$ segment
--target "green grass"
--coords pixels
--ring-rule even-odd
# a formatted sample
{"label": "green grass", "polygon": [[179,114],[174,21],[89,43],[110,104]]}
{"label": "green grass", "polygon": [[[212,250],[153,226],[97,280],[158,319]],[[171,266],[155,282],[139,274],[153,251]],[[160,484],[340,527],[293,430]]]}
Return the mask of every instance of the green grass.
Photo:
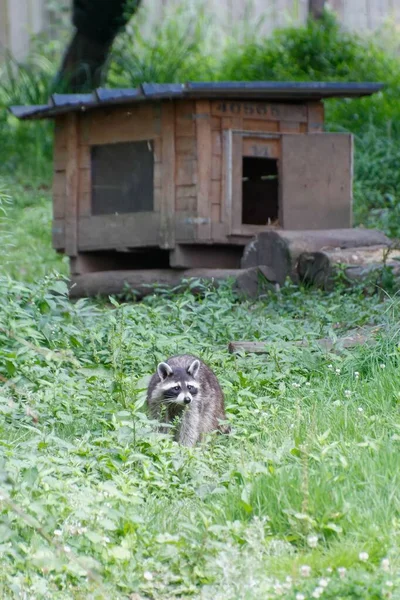
{"label": "green grass", "polygon": [[[3,501],[0,587],[3,598],[12,598],[11,588],[38,598],[126,598],[134,592],[150,598],[279,598],[281,586],[287,586],[284,598],[295,598],[298,592],[309,597],[321,578],[328,579],[325,598],[386,598],[387,580],[400,590],[398,529],[399,420],[397,303],[359,296],[325,295],[286,288],[281,294],[256,303],[239,301],[227,286],[196,299],[189,292],[173,297],[150,297],[142,303],[110,306],[89,302],[69,303],[62,280],[51,279],[31,287],[0,279],[2,302],[0,345],[0,374],[5,382],[0,397],[1,487],[24,512],[39,523],[51,542],[38,535],[37,528],[15,514],[11,505]],[[146,378],[164,356],[188,350],[197,353],[212,365],[225,390],[227,411],[234,430],[230,437],[215,437],[193,450],[180,447],[168,437],[155,434],[143,408]],[[311,339],[367,323],[383,324],[385,332],[373,349],[361,348],[339,355],[298,348],[287,342],[305,337]],[[270,342],[270,357],[228,355],[227,344],[232,339],[261,339]],[[102,583],[87,581],[86,568],[93,569]],[[380,567],[382,558],[390,558],[389,574]],[[310,578],[300,575],[303,565],[311,566]],[[52,540],[68,550],[58,554]],[[369,553],[366,563],[359,560],[360,551]],[[342,580],[337,569],[348,569]]]}
{"label": "green grass", "polygon": [[[383,599],[400,597],[399,414],[399,304],[384,295],[367,296],[357,289],[346,295],[340,290],[329,295],[288,287],[257,302],[239,300],[228,285],[216,290],[205,288],[202,298],[190,294],[153,296],[142,302],[68,301],[63,275],[68,271],[65,261],[51,249],[51,123],[20,123],[0,110],[0,215],[2,251],[0,258],[0,598],[75,599],[128,598],[132,600],[182,598],[257,600],[263,598]],[[357,223],[382,226],[391,236],[399,235],[398,92],[400,77],[395,38],[387,34],[364,40],[343,33],[330,18],[302,29],[280,31],[269,41],[246,29],[224,45],[203,14],[192,20],[183,10],[145,38],[134,24],[116,44],[109,74],[109,85],[135,85],[143,81],[183,81],[189,79],[362,79],[386,81],[386,91],[368,100],[327,102],[328,128],[355,132],[356,140],[355,198]],[[157,435],[144,407],[146,381],[158,361],[171,354],[190,351],[198,354],[213,367],[223,386],[233,433],[228,437],[212,437],[196,449],[180,448],[171,438]],[[0,105],[45,102],[61,47],[54,45],[40,49],[27,66],[2,74]],[[383,325],[375,345],[335,354],[297,347],[290,342],[339,334],[366,323]],[[266,340],[270,348],[269,356],[233,356],[226,351],[229,340]]]}

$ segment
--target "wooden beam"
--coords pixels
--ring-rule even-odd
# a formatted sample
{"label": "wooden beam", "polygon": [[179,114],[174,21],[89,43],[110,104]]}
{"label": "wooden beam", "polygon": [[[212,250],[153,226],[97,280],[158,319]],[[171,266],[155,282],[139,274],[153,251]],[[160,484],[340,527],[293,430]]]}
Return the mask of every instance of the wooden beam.
{"label": "wooden beam", "polygon": [[[319,346],[322,350],[329,351],[336,349],[350,348],[367,343],[371,343],[374,341],[372,336],[382,330],[382,326],[372,326],[350,331],[346,335],[336,339],[330,338],[322,338],[314,340],[302,340],[283,343],[288,346],[306,347]],[[271,342],[231,341],[228,347],[230,353],[241,353],[239,352],[262,354],[269,354],[270,350]]]}
{"label": "wooden beam", "polygon": [[78,166],[79,147],[78,124],[78,117],[76,113],[69,113],[66,118],[66,133],[67,153],[66,176],[66,193],[65,216],[65,252],[68,256],[73,257],[77,255],[78,241],[77,226],[78,208],[79,164]]}
{"label": "wooden beam", "polygon": [[175,160],[175,103],[165,103],[162,104],[161,125],[161,134],[162,138],[161,145],[162,160],[161,167],[161,212],[160,239],[159,244],[161,248],[168,249],[172,249],[175,244],[175,226],[174,222],[175,200],[175,171],[176,167]]}
{"label": "wooden beam", "polygon": [[212,156],[212,139],[211,126],[210,103],[208,100],[200,100],[196,102],[196,124],[197,158],[198,173],[197,206],[197,215],[199,219],[197,234],[198,239],[203,240],[211,240],[211,214],[210,193],[213,157]]}

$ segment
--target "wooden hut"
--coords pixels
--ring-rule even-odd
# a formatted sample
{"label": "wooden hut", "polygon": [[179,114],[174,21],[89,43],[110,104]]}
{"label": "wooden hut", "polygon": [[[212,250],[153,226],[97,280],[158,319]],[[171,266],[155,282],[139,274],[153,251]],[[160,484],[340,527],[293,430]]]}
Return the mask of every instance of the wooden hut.
{"label": "wooden hut", "polygon": [[53,210],[53,244],[55,249],[70,256],[71,275],[124,269],[205,267],[238,268],[244,245],[257,233],[269,228],[288,229],[327,229],[351,227],[353,145],[350,133],[324,133],[324,99],[338,97],[353,98],[372,94],[382,88],[378,83],[289,83],[267,82],[229,83],[145,84],[136,89],[98,89],[91,95],[53,95],[48,105],[11,108],[19,119],[55,119]]}

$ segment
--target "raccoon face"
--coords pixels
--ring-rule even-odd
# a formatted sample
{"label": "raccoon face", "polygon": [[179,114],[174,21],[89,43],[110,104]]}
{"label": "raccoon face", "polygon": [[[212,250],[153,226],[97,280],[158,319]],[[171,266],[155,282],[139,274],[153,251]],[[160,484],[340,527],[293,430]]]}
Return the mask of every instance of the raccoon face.
{"label": "raccoon face", "polygon": [[165,403],[183,405],[189,405],[193,400],[199,390],[199,384],[196,378],[200,365],[199,360],[194,360],[187,369],[175,367],[173,368],[168,364],[163,362],[158,365],[157,372],[160,379],[160,383],[157,387],[160,395]]}

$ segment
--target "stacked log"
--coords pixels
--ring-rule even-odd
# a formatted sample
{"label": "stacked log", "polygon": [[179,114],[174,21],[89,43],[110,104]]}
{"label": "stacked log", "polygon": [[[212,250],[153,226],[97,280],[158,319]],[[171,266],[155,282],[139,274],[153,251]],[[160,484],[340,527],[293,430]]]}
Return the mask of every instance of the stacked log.
{"label": "stacked log", "polygon": [[248,268],[263,265],[267,266],[273,280],[281,285],[289,276],[294,282],[320,287],[324,289],[331,289],[339,273],[350,283],[362,281],[372,275],[378,278],[385,267],[391,266],[393,274],[400,274],[400,251],[393,247],[390,240],[380,230],[349,229],[306,231],[268,231],[260,233],[255,239],[246,246],[241,264],[243,268]]}
{"label": "stacked log", "polygon": [[158,290],[183,290],[189,287],[194,294],[201,294],[204,290],[201,281],[211,281],[216,287],[226,280],[233,280],[235,289],[241,294],[251,298],[256,298],[265,291],[272,288],[270,270],[266,267],[256,267],[241,269],[190,269],[186,270],[160,269],[94,272],[72,278],[70,290],[70,297],[75,298],[95,296],[100,295],[105,296],[127,294],[132,295],[139,299],[154,293]]}

